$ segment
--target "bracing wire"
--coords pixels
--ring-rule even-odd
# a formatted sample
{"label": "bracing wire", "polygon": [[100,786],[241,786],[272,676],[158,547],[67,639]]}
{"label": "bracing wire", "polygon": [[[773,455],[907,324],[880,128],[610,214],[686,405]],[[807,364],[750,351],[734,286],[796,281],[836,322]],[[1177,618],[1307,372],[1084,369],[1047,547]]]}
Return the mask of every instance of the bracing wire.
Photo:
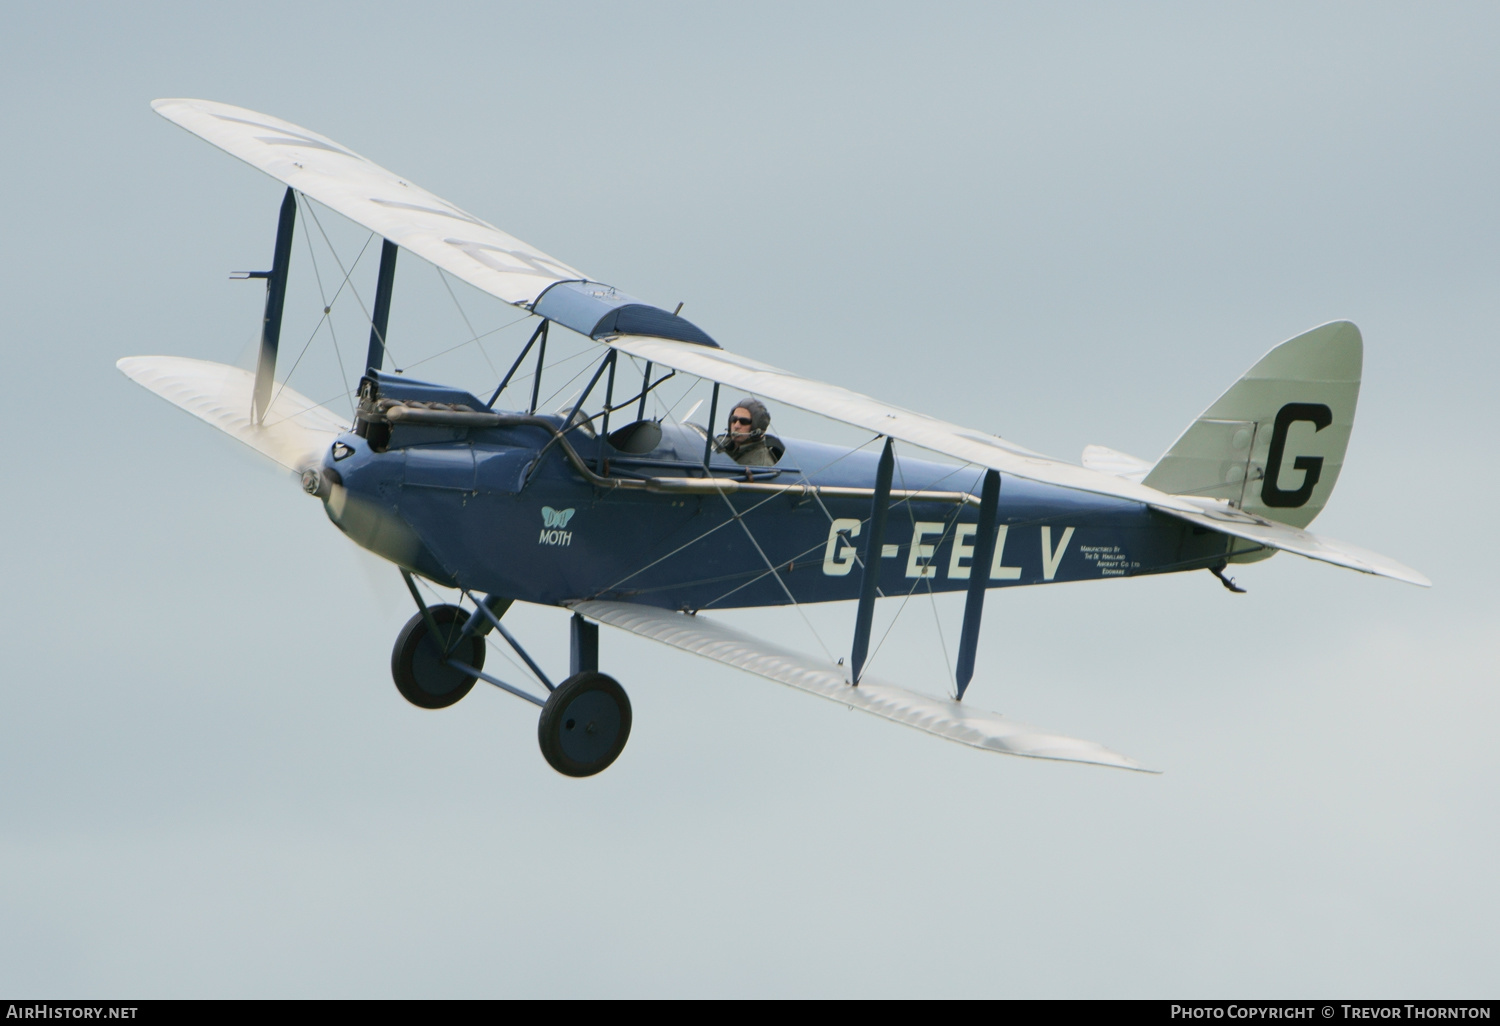
{"label": "bracing wire", "polygon": [[[346,271],[316,213],[314,202],[309,201],[306,208],[310,216],[313,220],[340,269],[345,275],[345,280],[360,309],[365,320],[373,330],[374,326],[373,316],[365,305],[356,288],[349,279],[352,274],[353,267]],[[381,339],[382,344],[385,351],[391,355],[393,361],[398,361],[387,340]],[[372,240],[375,233],[371,233]],[[368,247],[369,239],[365,245]]]}
{"label": "bracing wire", "polygon": [[791,604],[801,617],[829,661],[834,663],[834,657],[787,585],[753,534],[740,513],[722,490],[717,492],[729,509],[733,519],[739,522],[747,537],[788,599]]}
{"label": "bracing wire", "polygon": [[[580,369],[544,401],[539,404],[539,409],[551,406],[558,396],[562,394],[581,377],[592,369],[594,365],[590,362]],[[583,351],[548,365],[544,369],[553,370],[581,357],[593,355],[597,351],[591,350],[583,350]],[[565,405],[572,402],[571,395],[569,399]]]}
{"label": "bracing wire", "polygon": [[[669,559],[728,525],[728,520],[708,529],[664,555],[634,570],[605,589],[601,589],[601,593],[611,592],[629,580]],[[822,473],[863,448],[863,445],[843,454],[803,476],[810,476]],[[761,506],[779,497],[773,495],[757,501],[745,510],[745,515],[753,512]],[[746,585],[741,585],[712,601],[717,602]],[[668,411],[667,418],[675,425],[682,427]],[[867,441],[864,445],[871,444]]]}
{"label": "bracing wire", "polygon": [[[328,320],[332,332],[332,326],[329,320],[332,303],[336,302],[346,284],[352,293],[357,295],[350,281],[350,277],[375,237],[374,233],[371,233],[353,263],[345,274],[343,282],[331,302],[325,302],[322,316],[305,343],[289,371],[284,376],[280,385],[272,399],[271,405],[274,406],[275,401],[286,387],[324,322]],[[334,341],[336,352],[337,350],[336,336]],[[342,371],[342,362],[340,357],[340,366]],[[343,265],[339,262],[341,270]],[[336,262],[338,256],[335,254]],[[348,394],[347,389],[344,395]],[[347,378],[345,382],[347,387]]]}
{"label": "bracing wire", "polygon": [[[482,336],[477,333],[458,300],[450,284],[446,275],[441,267],[433,265],[440,279],[448,293],[466,326],[471,337],[463,345],[473,342],[476,344],[492,373],[498,376],[498,372],[495,367],[483,345],[479,341]],[[525,320],[527,317],[523,317],[518,320]]]}
{"label": "bracing wire", "polygon": [[[866,668],[873,665],[883,645],[918,588],[925,583],[931,599],[935,620],[937,616],[935,596],[930,583],[931,578],[920,574],[914,580],[878,642],[867,658]],[[944,531],[934,546],[935,551],[940,548],[955,528],[961,516],[962,507],[957,507],[948,520]],[[944,653],[950,677],[956,679],[939,620],[938,629],[939,641]],[[927,486],[934,487],[943,483],[967,469],[969,464],[955,466],[951,471]],[[915,536],[915,517],[910,500],[903,500],[907,507],[908,516],[913,526],[913,536]],[[902,487],[907,486],[902,473]]]}
{"label": "bracing wire", "polygon": [[[304,210],[317,228],[342,275],[342,279],[331,300],[328,296],[310,234],[304,220],[302,228],[323,307],[322,317],[309,336],[289,371],[283,378],[272,404],[286,386],[324,323],[327,323],[345,391],[316,404],[314,408],[323,407],[339,399],[352,396],[354,390],[348,386],[348,378],[331,315],[332,310],[346,287],[355,298],[367,323],[373,324],[373,320],[352,282],[352,276],[375,237],[375,232],[370,234],[352,264],[346,268],[320,220],[309,197],[296,192]],[[436,268],[443,283],[470,333],[470,337],[463,342],[408,365],[415,367],[471,344],[476,344],[493,374],[494,366],[481,340],[534,316],[529,313],[483,333],[476,332],[473,326],[441,268]],[[383,339],[384,349],[395,358],[388,340]]]}
{"label": "bracing wire", "polygon": [[[956,676],[946,642],[931,581],[936,574],[928,575],[925,567],[918,573],[918,583],[924,585],[928,596],[940,645],[950,679],[956,681]],[[957,506],[950,517],[943,534],[934,546],[934,555],[939,551],[958,521],[962,508]],[[910,503],[908,506],[908,515],[913,527],[913,537],[915,540],[915,515]],[[903,490],[907,487],[904,477],[904,470],[898,469]]]}
{"label": "bracing wire", "polygon": [[[478,344],[481,339],[498,333],[514,325],[530,319],[533,315],[528,313],[489,331],[474,336],[439,352],[405,365],[404,369],[408,370],[463,348],[471,344]],[[481,354],[485,352],[481,344],[480,348]],[[489,362],[487,353],[484,358]]]}
{"label": "bracing wire", "polygon": [[[820,474],[884,436],[877,434],[858,446],[851,449],[820,467],[808,473],[804,473],[805,478]],[[704,604],[701,608],[711,608],[744,588],[764,579],[766,573],[757,573],[754,577],[737,585]],[[824,503],[821,496],[815,491],[810,491],[811,496],[831,524],[834,519]],[[768,496],[746,509],[745,514],[752,512],[760,506],[777,498],[777,496]],[[816,552],[824,543],[819,543],[797,554],[793,559],[798,559]],[[855,552],[856,564],[863,567],[863,562]],[[868,518],[862,518],[862,522],[868,522]]]}
{"label": "bracing wire", "polygon": [[[352,417],[355,413],[352,394],[333,323],[330,317],[332,304],[328,299],[321,275],[311,237],[304,220],[301,225],[302,234],[309,253],[309,261],[313,270],[323,308],[322,321],[327,321],[334,351],[339,367],[341,381],[345,386],[344,396],[349,398]],[[287,379],[283,378],[283,387]],[[336,292],[335,301],[339,298]],[[294,197],[302,194],[294,193]]]}

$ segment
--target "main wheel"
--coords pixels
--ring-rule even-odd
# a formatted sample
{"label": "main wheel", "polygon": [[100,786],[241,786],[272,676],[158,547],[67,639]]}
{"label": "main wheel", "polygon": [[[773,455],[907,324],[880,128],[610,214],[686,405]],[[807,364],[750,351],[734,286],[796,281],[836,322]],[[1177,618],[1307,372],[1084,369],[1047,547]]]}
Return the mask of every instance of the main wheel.
{"label": "main wheel", "polygon": [[598,774],[616,760],[628,740],[632,719],[631,707],[624,689],[611,677],[595,672],[582,672],[567,679],[550,695],[541,713],[539,725],[539,743],[546,761],[560,773],[576,778]]}
{"label": "main wheel", "polygon": [[[442,661],[443,648],[459,635],[468,617],[466,611],[454,605],[436,605],[428,610],[441,636],[435,640],[429,631],[426,618],[419,612],[408,621],[398,636],[392,654],[392,676],[401,695],[412,704],[425,709],[440,709],[453,705],[467,695],[474,685],[476,678]],[[482,669],[486,648],[483,638],[471,635],[457,645],[452,657],[476,669]]]}

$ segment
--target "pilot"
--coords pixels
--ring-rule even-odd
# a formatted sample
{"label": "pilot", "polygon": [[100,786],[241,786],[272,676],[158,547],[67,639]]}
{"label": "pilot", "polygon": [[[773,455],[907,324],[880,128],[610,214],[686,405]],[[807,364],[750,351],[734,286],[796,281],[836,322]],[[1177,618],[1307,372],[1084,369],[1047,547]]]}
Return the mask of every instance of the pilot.
{"label": "pilot", "polygon": [[765,406],[757,400],[748,397],[738,402],[729,415],[726,433],[719,436],[716,440],[717,447],[741,465],[750,466],[771,466],[775,464],[775,456],[767,445],[766,433],[770,425],[770,416]]}

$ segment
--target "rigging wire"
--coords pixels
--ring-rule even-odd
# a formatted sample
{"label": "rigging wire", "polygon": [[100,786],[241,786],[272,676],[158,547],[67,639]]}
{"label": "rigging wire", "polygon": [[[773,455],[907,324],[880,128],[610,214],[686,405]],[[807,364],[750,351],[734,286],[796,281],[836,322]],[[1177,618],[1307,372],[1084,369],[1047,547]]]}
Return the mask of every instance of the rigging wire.
{"label": "rigging wire", "polygon": [[[600,590],[600,594],[616,590],[620,585],[679,553],[728,525],[728,520],[712,527],[660,557],[631,572],[608,587]],[[811,474],[820,474],[850,456],[859,449],[854,449],[841,455],[823,466],[811,472]],[[781,496],[771,495],[756,502],[745,511],[746,514],[753,512],[761,506]],[[715,599],[714,603],[720,601],[740,588],[737,587],[725,595]],[[669,411],[668,418],[675,425],[679,427],[684,426],[672,418]]]}
{"label": "rigging wire", "polygon": [[[890,633],[918,588],[926,583],[929,596],[932,600],[935,620],[937,616],[935,594],[931,589],[930,578],[919,574],[912,584],[875,648],[870,654],[866,662],[866,668],[873,664]],[[962,507],[957,507],[954,512],[952,518],[934,546],[935,551],[947,540],[957,523],[962,511]],[[954,677],[951,661],[948,657],[946,642],[939,623],[938,630],[939,640],[945,656],[950,677]],[[913,536],[915,537],[915,526],[914,513],[908,510],[913,523]],[[939,480],[944,480],[954,475],[950,474]]]}
{"label": "rigging wire", "polygon": [[[324,312],[318,323],[314,328],[298,355],[291,368],[283,378],[280,386],[273,397],[270,405],[274,405],[276,399],[280,397],[281,393],[286,387],[324,322],[329,320],[332,303],[325,303]],[[368,249],[370,243],[376,235],[372,232],[366,241],[359,254],[344,277],[344,285],[349,285],[351,293],[355,292],[349,279],[364,254]],[[334,298],[334,302],[338,301],[338,292]],[[344,287],[341,284],[339,294]],[[340,365],[342,369],[342,362],[340,357]],[[347,380],[344,381],[347,387]],[[330,321],[330,331],[332,330]]]}
{"label": "rigging wire", "polygon": [[[820,474],[884,436],[877,434],[859,446],[852,448],[835,459],[812,471],[803,474],[804,479]],[[734,587],[699,608],[710,608],[742,589],[764,579],[766,573],[757,573],[753,578]],[[831,524],[834,519],[817,491],[811,491],[811,495]],[[815,552],[826,543],[820,542],[796,555],[792,561]],[[779,496],[772,495],[758,501],[744,512],[747,514]],[[863,566],[856,551],[855,556],[858,565]],[[867,523],[869,518],[863,518],[861,523]],[[903,497],[899,502],[908,502]]]}
{"label": "rigging wire", "polygon": [[[342,280],[332,299],[328,298],[310,233],[303,222],[302,228],[323,306],[323,315],[304,345],[290,371],[285,375],[272,402],[273,406],[325,322],[328,326],[345,391],[316,404],[313,408],[323,407],[341,398],[352,397],[354,390],[348,386],[348,378],[331,313],[346,286],[355,298],[367,323],[373,327],[373,320],[352,282],[352,276],[376,235],[370,234],[352,264],[346,269],[319,218],[310,198],[301,193],[293,193],[302,201],[301,205],[318,229],[329,252],[342,273]],[[436,268],[443,283],[471,334],[464,342],[412,363],[411,367],[418,366],[472,343],[476,345],[493,373],[495,367],[480,340],[528,319],[533,315],[529,313],[487,332],[477,333],[458,300],[441,268]],[[383,340],[385,351],[396,357],[387,340]]]}
{"label": "rigging wire", "polygon": [[[919,584],[924,584],[928,595],[940,644],[944,657],[950,679],[954,680],[956,689],[956,674],[950,657],[937,608],[936,597],[931,582],[937,573],[934,566],[932,574],[928,574],[925,565],[919,569],[918,580]],[[943,533],[933,548],[934,558],[956,526],[963,507],[955,507]],[[915,512],[908,503],[908,512],[913,531],[913,545],[916,545],[916,529]],[[897,466],[903,490],[907,487],[904,477],[904,470]]]}
{"label": "rigging wire", "polygon": [[[334,351],[339,366],[340,378],[345,387],[344,397],[350,397],[351,417],[355,415],[354,404],[352,398],[353,390],[349,386],[347,373],[342,360],[342,355],[336,336],[336,332],[330,315],[333,304],[327,298],[310,233],[306,230],[306,223],[304,219],[301,225],[302,233],[308,249],[310,264],[313,270],[324,312],[322,320],[327,321]],[[290,377],[289,373],[283,380],[283,388]],[[336,292],[334,299],[336,301],[339,296]],[[302,195],[294,191],[294,196]],[[354,263],[357,267],[358,260]]]}
{"label": "rigging wire", "polygon": [[[432,264],[438,275],[458,311],[461,318],[464,322],[469,331],[471,337],[469,341],[475,342],[489,367],[492,373],[499,375],[487,352],[484,348],[482,344],[479,344],[479,340],[482,336],[476,333],[474,328],[458,300],[449,282],[447,277],[442,268]],[[456,349],[468,344],[468,341],[458,346],[452,347]],[[526,316],[519,319],[525,321]],[[451,352],[451,349],[444,352]],[[510,322],[512,323],[519,323],[518,322]],[[496,328],[496,331],[501,330]],[[411,365],[416,367],[416,364]]]}
{"label": "rigging wire", "polygon": [[794,608],[799,614],[831,664],[836,660],[787,585],[751,531],[749,527],[722,489],[718,489],[718,494],[729,509],[734,520],[738,521],[758,553]]}
{"label": "rigging wire", "polygon": [[[592,369],[593,364],[589,363],[579,370],[543,402],[538,404],[538,409],[549,406],[575,382],[581,377]],[[571,356],[548,365],[543,369],[554,369],[581,357],[592,355],[596,350],[584,350]],[[562,406],[570,406],[576,394],[576,390]]]}
{"label": "rigging wire", "polygon": [[[474,336],[462,342],[429,356],[405,365],[403,369],[408,370],[472,344],[477,344],[483,338],[497,333],[529,319],[534,315],[528,313],[512,321],[486,332]],[[482,346],[478,346],[482,354],[485,352]],[[485,360],[490,361],[486,353]]]}
{"label": "rigging wire", "polygon": [[[316,213],[314,202],[309,201],[306,209],[313,220],[340,269],[344,271],[343,265]],[[353,269],[352,266],[345,274],[345,281],[359,306],[366,321],[372,329],[375,327],[372,314],[365,305],[356,288],[349,279]],[[382,337],[381,341],[384,351],[390,354],[393,361],[400,362],[386,340]],[[371,240],[375,233],[371,232]],[[365,245],[368,247],[369,239]]]}

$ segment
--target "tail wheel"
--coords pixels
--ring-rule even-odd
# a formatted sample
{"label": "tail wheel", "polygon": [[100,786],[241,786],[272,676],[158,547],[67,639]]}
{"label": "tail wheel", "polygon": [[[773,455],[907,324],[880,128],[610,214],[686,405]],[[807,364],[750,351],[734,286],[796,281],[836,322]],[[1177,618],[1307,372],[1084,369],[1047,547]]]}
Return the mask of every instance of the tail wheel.
{"label": "tail wheel", "polygon": [[[392,654],[392,676],[401,695],[413,705],[426,709],[440,709],[453,705],[469,693],[476,681],[475,677],[443,661],[443,651],[458,638],[469,615],[465,610],[453,605],[436,605],[427,610],[439,633],[439,638],[434,639],[423,614],[419,612],[408,621],[398,636]],[[461,641],[450,655],[476,669],[482,669],[486,648],[483,638],[471,635]]]}
{"label": "tail wheel", "polygon": [[552,692],[542,710],[539,725],[539,743],[546,761],[560,773],[574,777],[585,777],[600,773],[616,760],[628,740],[632,719],[630,702],[623,688],[611,677],[596,672],[586,671],[568,678]]}

